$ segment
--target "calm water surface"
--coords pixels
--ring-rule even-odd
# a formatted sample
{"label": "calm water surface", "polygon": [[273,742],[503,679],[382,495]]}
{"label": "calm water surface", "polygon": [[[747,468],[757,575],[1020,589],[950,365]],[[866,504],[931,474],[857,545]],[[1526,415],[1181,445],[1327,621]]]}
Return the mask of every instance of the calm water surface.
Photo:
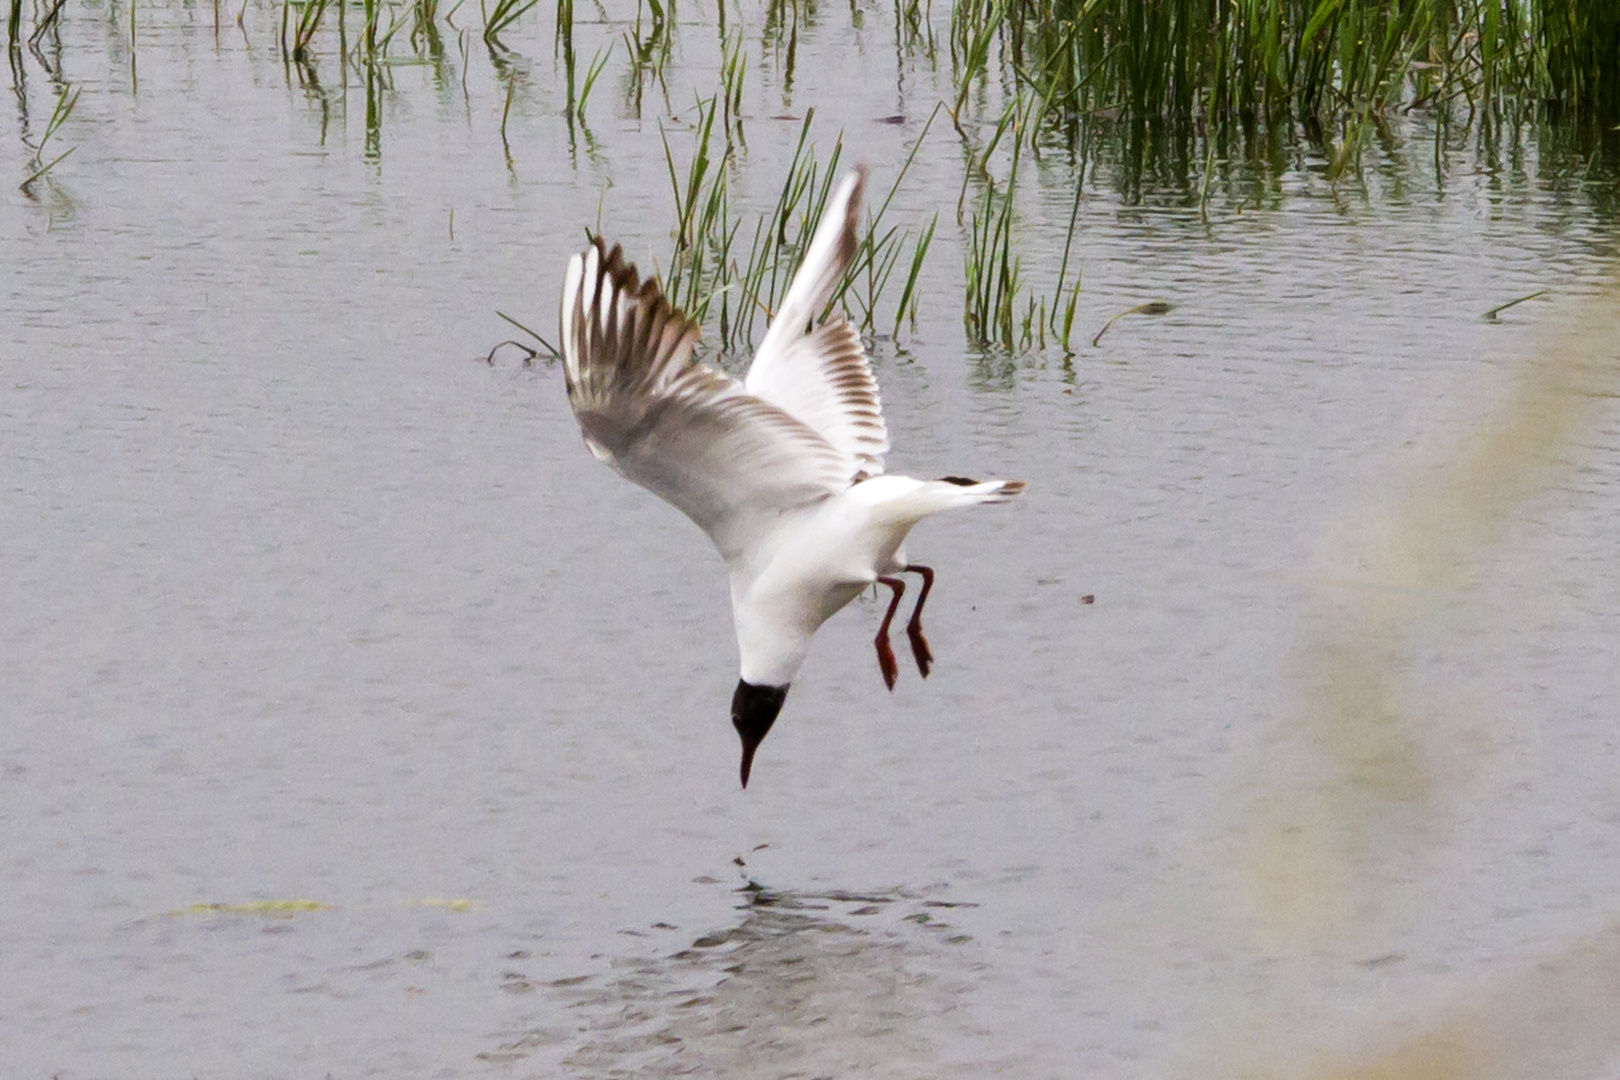
{"label": "calm water surface", "polygon": [[[1512,970],[1611,919],[1620,891],[1620,771],[1616,743],[1620,425],[1599,397],[1528,494],[1502,501],[1458,555],[1459,576],[1399,607],[1387,674],[1397,705],[1435,762],[1427,796],[1367,825],[1348,921],[1293,937],[1246,862],[1256,801],[1315,789],[1311,762],[1289,741],[1318,691],[1325,625],[1356,627],[1356,596],[1414,593],[1358,540],[1506,409],[1525,359],[1613,340],[1557,336],[1601,304],[1618,226],[1588,180],[1540,167],[1533,142],[1501,171],[1457,155],[1438,182],[1423,136],[1336,189],[1306,154],[1251,200],[1219,199],[1207,218],[1174,191],[1126,206],[1101,166],[1081,206],[1084,337],[1125,307],[1163,297],[1172,313],[1117,322],[1099,347],[1011,358],[970,351],[961,335],[960,143],[936,123],[893,211],[912,227],[943,210],[916,331],[875,347],[898,471],[1023,477],[1031,492],[1016,504],[927,522],[910,549],[941,572],[930,610],[936,672],[884,693],[870,646],[880,608],[862,599],[827,625],[743,793],[725,704],[737,676],[725,585],[716,553],[680,514],[606,471],[581,448],[556,370],[485,350],[512,333],[497,308],[549,333],[564,260],[597,221],[644,263],[666,258],[672,216],[659,122],[684,156],[693,95],[715,89],[712,11],[684,8],[666,86],[633,115],[616,46],[571,154],[546,14],[520,24],[507,162],[499,135],[506,88],[481,48],[394,70],[370,153],[360,77],[324,60],[322,90],[299,87],[274,49],[276,11],[253,2],[215,41],[211,10],[164,4],[139,14],[133,84],[126,8],[70,5],[55,62],[84,95],[57,139],[78,148],[29,199],[9,185],[0,200],[0,915],[0,1023],[10,1077],[952,1076],[1207,1075],[1299,1047],[1336,1046]],[[859,30],[839,11],[801,26],[794,74],[750,22],[745,199],[772,201],[806,110],[885,186],[949,82],[872,10]],[[1056,160],[1025,200],[1031,274],[1055,267],[1073,187]],[[55,91],[32,56],[22,104],[0,123],[8,174],[20,178]],[[273,915],[192,908],[301,898],[326,908]],[[622,23],[581,26],[583,56],[618,38]],[[1540,289],[1551,295],[1482,322],[1485,309]]]}

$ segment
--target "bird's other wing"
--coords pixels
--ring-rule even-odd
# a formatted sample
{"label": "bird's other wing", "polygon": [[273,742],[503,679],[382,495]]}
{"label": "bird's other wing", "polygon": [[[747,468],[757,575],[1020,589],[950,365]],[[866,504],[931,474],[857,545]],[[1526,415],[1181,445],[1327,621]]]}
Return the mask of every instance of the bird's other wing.
{"label": "bird's other wing", "polygon": [[569,399],[588,448],[623,474],[670,502],[705,530],[728,561],[765,533],[781,512],[812,503],[848,488],[848,458],[803,422],[747,392],[736,380],[691,358],[700,328],[666,300],[656,280],[642,282],[617,245],[609,251],[600,239],[569,261],[561,305],[562,354]]}
{"label": "bird's other wing", "polygon": [[811,332],[809,324],[825,306],[857,251],[856,226],[865,179],[863,167],[845,177],[831,196],[801,266],[796,273],[746,375],[746,389],[807,424],[850,459],[851,476],[880,474],[889,445],[878,388],[859,334],[842,314],[835,314]]}
{"label": "bird's other wing", "polygon": [[882,474],[889,443],[879,392],[859,334],[843,313],[836,313],[813,331],[789,341],[763,370],[757,357],[747,377],[747,391],[778,406],[809,426],[850,459],[850,476]]}

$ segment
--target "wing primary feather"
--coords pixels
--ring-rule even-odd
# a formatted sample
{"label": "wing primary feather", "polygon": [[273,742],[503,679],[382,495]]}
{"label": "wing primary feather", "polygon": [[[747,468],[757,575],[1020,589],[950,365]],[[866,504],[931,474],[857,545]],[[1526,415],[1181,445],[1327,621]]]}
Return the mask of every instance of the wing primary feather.
{"label": "wing primary feather", "polygon": [[783,409],[821,434],[850,460],[851,476],[880,474],[889,445],[877,383],[858,332],[842,313],[834,313],[812,330],[806,325],[825,306],[858,249],[857,224],[866,171],[860,167],[841,181],[826,209],[801,266],[793,278],[780,309],[760,345],[746,378],[746,390]]}
{"label": "wing primary feather", "polygon": [[700,327],[668,302],[654,278],[644,282],[618,246],[609,247],[599,238],[571,260],[564,281],[561,334],[569,399],[587,446],[621,473],[675,505],[706,530],[728,560],[745,553],[773,529],[785,511],[819,501],[847,488],[856,470],[849,455],[799,419],[746,390],[735,379],[692,358]]}
{"label": "wing primary feather", "polygon": [[839,183],[825,209],[803,258],[756,353],[754,363],[767,362],[795,338],[805,333],[810,323],[827,303],[858,249],[856,226],[864,190],[866,171],[865,166],[858,166]]}

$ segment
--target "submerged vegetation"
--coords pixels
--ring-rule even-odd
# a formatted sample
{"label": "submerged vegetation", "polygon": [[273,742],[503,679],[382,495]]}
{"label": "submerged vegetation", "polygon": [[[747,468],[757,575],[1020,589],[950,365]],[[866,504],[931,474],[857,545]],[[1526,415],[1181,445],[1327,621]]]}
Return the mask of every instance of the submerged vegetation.
{"label": "submerged vegetation", "polygon": [[[1440,151],[1471,139],[1486,148],[1530,124],[1564,133],[1580,159],[1614,151],[1620,129],[1620,4],[1612,0],[957,0],[952,4],[895,0],[891,14],[896,64],[938,72],[935,92],[960,145],[961,189],[942,236],[935,208],[908,208],[906,229],[888,221],[912,162],[909,156],[872,198],[857,267],[837,300],[868,333],[898,334],[915,316],[924,261],[939,243],[960,249],[963,331],[975,345],[1009,351],[1074,347],[1083,237],[1077,235],[1083,188],[1102,160],[1125,201],[1140,201],[1149,190],[1206,214],[1225,197],[1243,207],[1242,184],[1308,161],[1311,172],[1334,185],[1358,183],[1367,158],[1401,145],[1403,117],[1422,116]],[[319,103],[322,141],[332,109],[346,109],[349,88],[363,91],[364,154],[380,159],[384,104],[399,64],[430,64],[445,85],[455,82],[443,32],[454,35],[464,100],[471,47],[481,41],[501,90],[500,135],[508,169],[517,170],[508,128],[515,102],[548,92],[512,42],[550,22],[557,112],[565,122],[570,158],[582,133],[586,154],[597,153],[585,109],[604,115],[599,84],[617,79],[619,113],[637,119],[675,112],[668,73],[683,26],[672,0],[622,0],[623,11],[597,8],[577,27],[574,0],[288,0],[247,0],[238,10],[212,5],[213,30],[243,24],[250,2],[271,13],[288,82]],[[701,103],[688,114],[689,148],[661,120],[676,223],[662,268],[672,297],[715,329],[722,350],[742,348],[764,323],[805,243],[839,165],[843,141],[817,149],[807,109],[786,175],[769,180],[776,201],[757,212],[745,196],[750,110],[791,112],[801,38],[833,15],[808,0],[770,0],[750,25],[722,0],[713,8],[719,55],[687,91]],[[51,189],[69,150],[46,154],[71,114],[78,93],[60,74],[62,21],[78,17],[66,0],[4,0],[10,70],[25,129],[24,192]],[[51,75],[54,101],[37,137],[28,133],[25,50]],[[1068,184],[1066,221],[1030,218],[1033,185]],[[129,89],[135,93],[137,4],[110,22],[125,41]],[[884,13],[854,4],[846,17],[858,30]],[[914,157],[933,119],[909,145]]]}

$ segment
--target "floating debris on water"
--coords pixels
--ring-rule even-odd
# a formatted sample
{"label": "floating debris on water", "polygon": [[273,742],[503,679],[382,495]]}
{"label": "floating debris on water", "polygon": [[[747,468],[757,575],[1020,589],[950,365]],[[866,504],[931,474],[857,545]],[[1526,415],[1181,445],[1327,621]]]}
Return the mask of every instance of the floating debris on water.
{"label": "floating debris on water", "polygon": [[237,903],[198,903],[168,912],[170,916],[228,914],[250,915],[264,917],[291,917],[295,912],[329,910],[329,905],[309,899],[291,899],[287,900],[267,900]]}
{"label": "floating debris on water", "polygon": [[1166,314],[1173,310],[1173,305],[1163,300],[1154,300],[1131,308],[1117,314],[1108,320],[1094,338],[1092,342],[1093,347],[1099,347],[1101,338],[1120,319],[1133,314],[1150,315],[1156,316]]}
{"label": "floating debris on water", "polygon": [[438,907],[458,912],[462,912],[485,906],[483,902],[465,898],[424,898],[406,901],[408,905],[428,907]]}

